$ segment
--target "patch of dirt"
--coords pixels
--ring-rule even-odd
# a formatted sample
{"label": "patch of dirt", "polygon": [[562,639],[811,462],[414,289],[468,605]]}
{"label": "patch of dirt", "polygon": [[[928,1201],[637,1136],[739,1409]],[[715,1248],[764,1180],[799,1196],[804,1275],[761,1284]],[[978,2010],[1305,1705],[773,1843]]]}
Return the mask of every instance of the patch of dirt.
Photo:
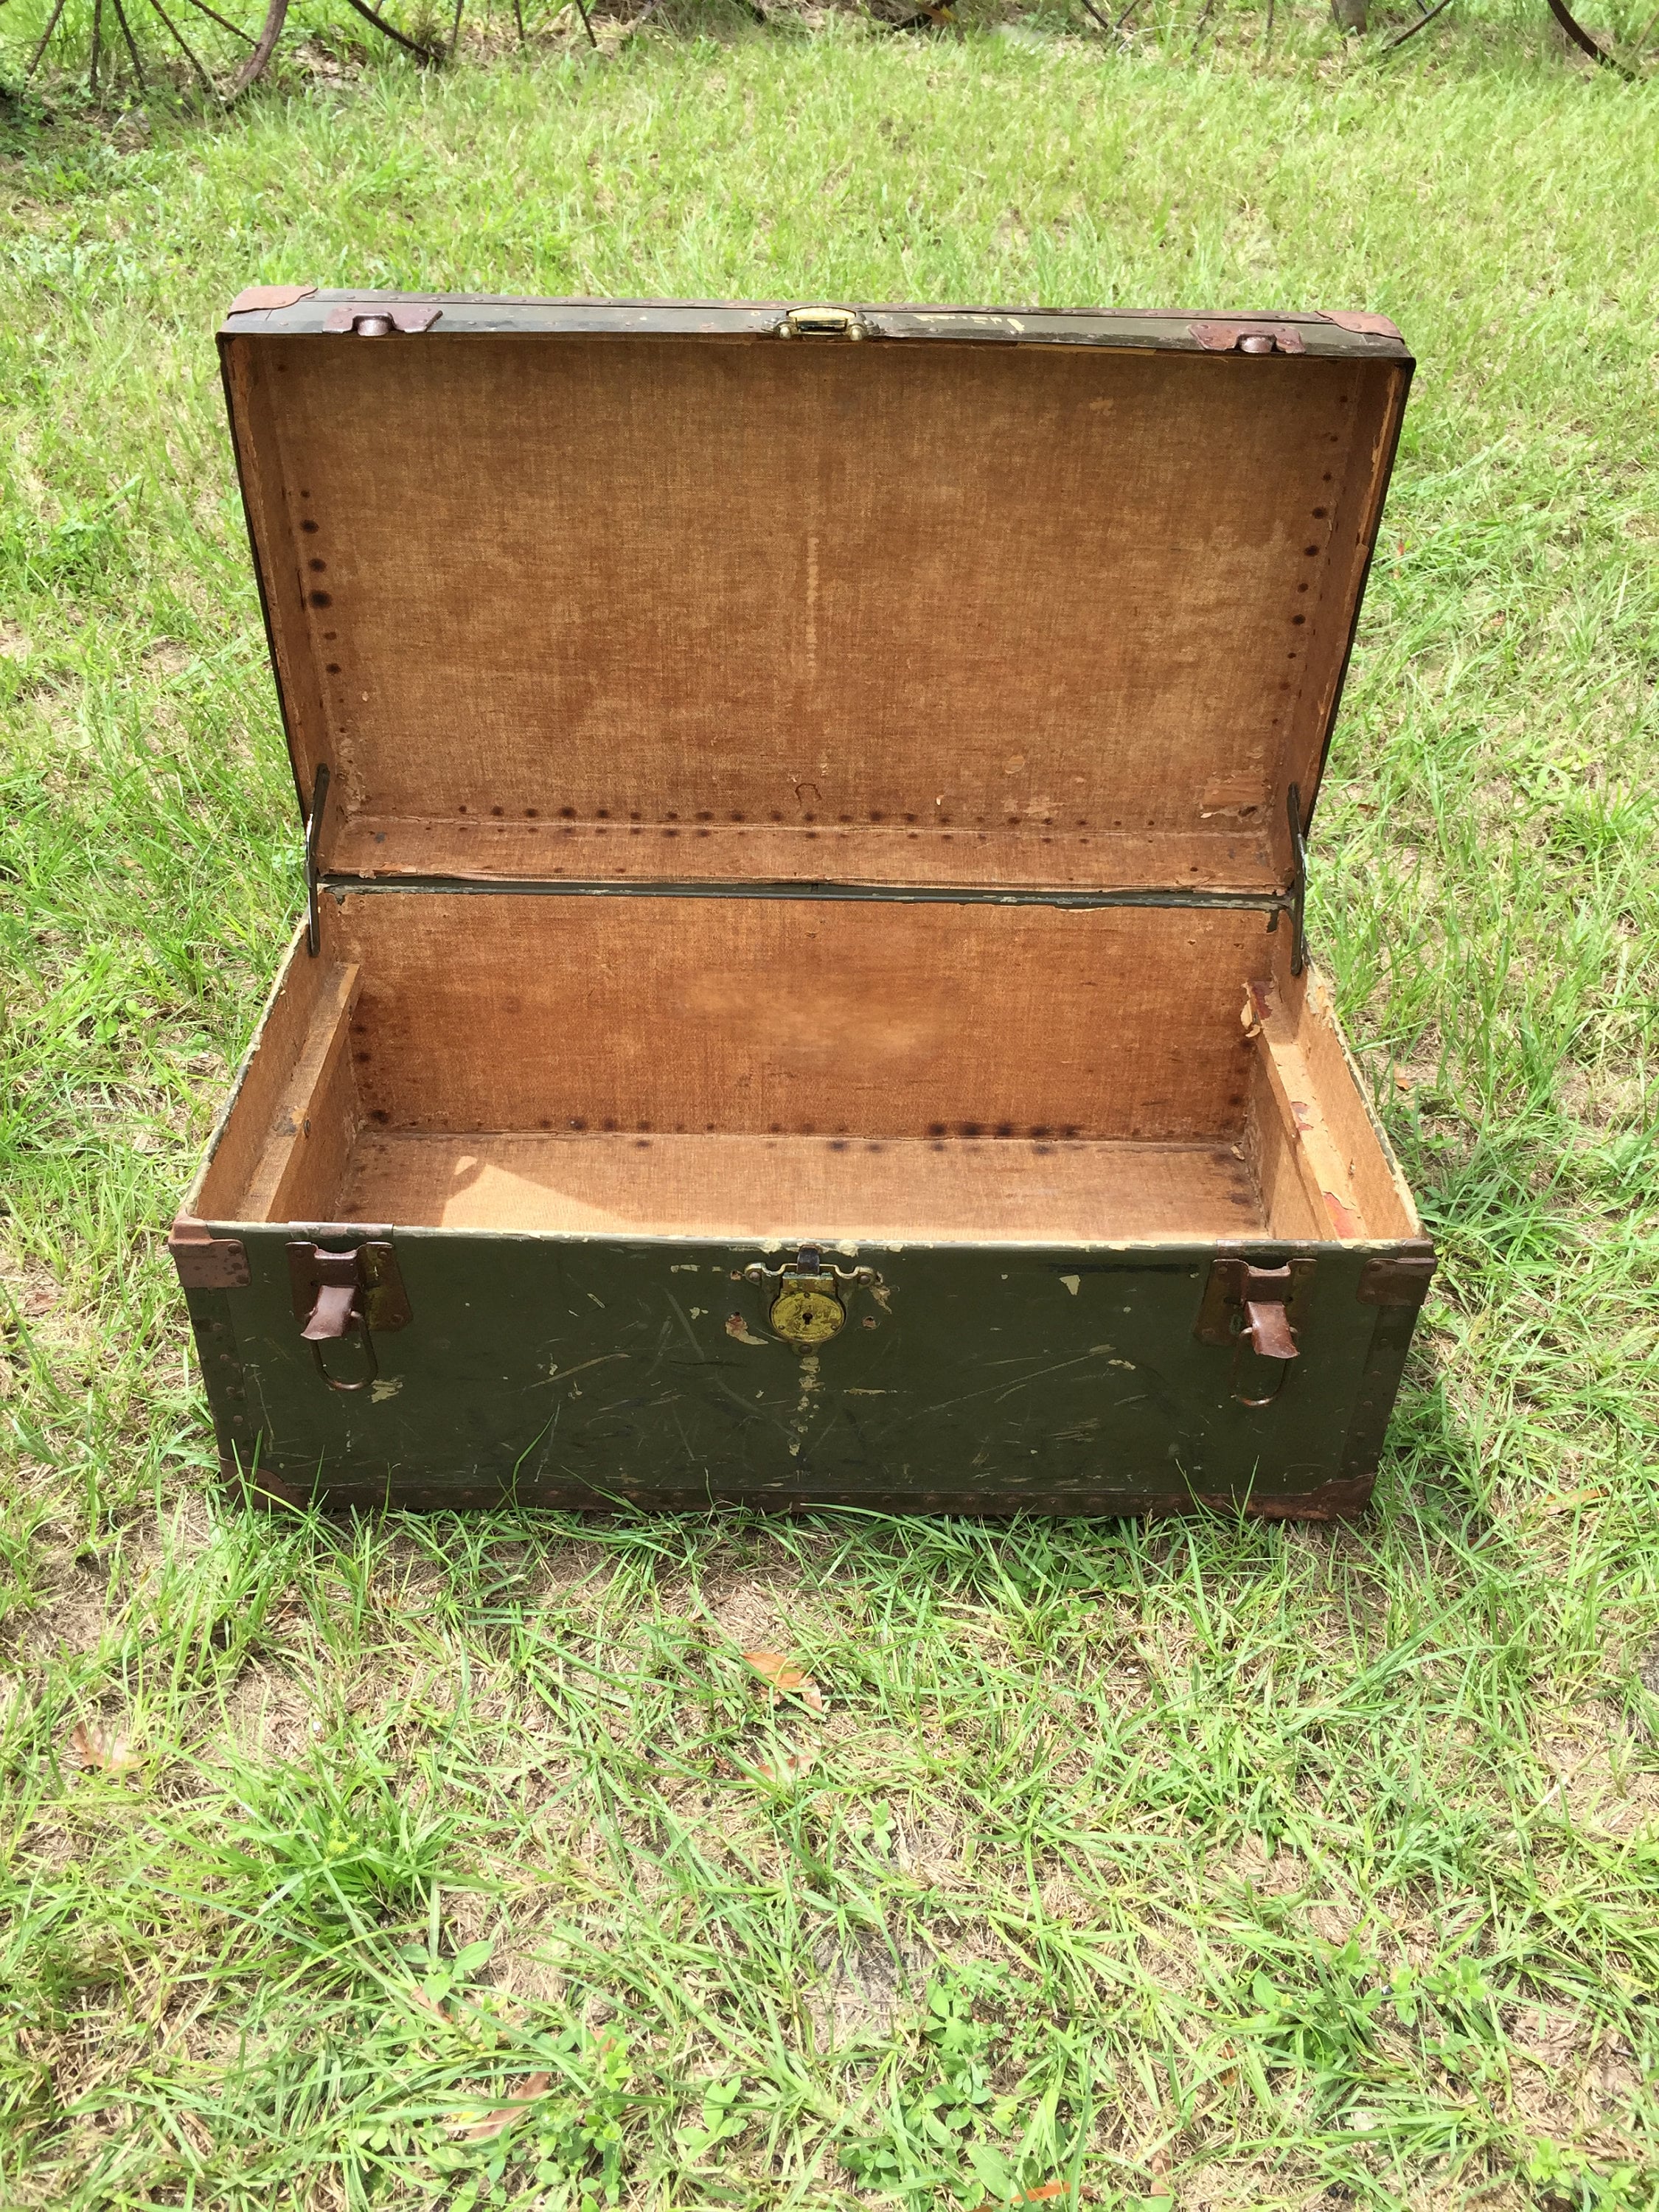
{"label": "patch of dirt", "polygon": [[245,1756],[268,1765],[299,1763],[305,1759],[313,1743],[316,1709],[311,1697],[281,1668],[253,1664],[244,1669],[225,1698],[222,1735]]}
{"label": "patch of dirt", "polygon": [[1575,1826],[1628,1838],[1659,1821],[1659,1774],[1630,1764],[1630,1742],[1622,1728],[1589,1729],[1568,1720],[1554,1731],[1534,1738],[1537,1754],[1556,1778],[1546,1787],[1542,1802],[1557,1802]]}
{"label": "patch of dirt", "polygon": [[1646,1125],[1652,1118],[1651,1091],[1639,1075],[1626,1069],[1600,1067],[1594,1069],[1574,1068],[1560,1079],[1556,1088],[1556,1102],[1561,1111],[1590,1127],[1601,1128],[1621,1125]]}
{"label": "patch of dirt", "polygon": [[805,1992],[805,2002],[821,2048],[834,2048],[858,2039],[890,2038],[902,2013],[921,2002],[933,1962],[930,1954],[896,1938],[886,1940],[867,1930],[848,1948],[840,1949],[830,1942],[821,1946],[813,1959],[820,1979]]}
{"label": "patch of dirt", "polygon": [[1224,1865],[1261,1896],[1273,1897],[1295,1896],[1304,1891],[1311,1877],[1310,1870],[1300,1856],[1280,1846],[1270,1854],[1263,1839],[1254,1834],[1245,1836]]}
{"label": "patch of dirt", "polygon": [[664,1612],[678,1609],[677,1600],[692,1618],[699,1611],[738,1652],[759,1649],[793,1652],[805,1636],[823,1633],[824,1626],[806,1613],[799,1583],[765,1578],[750,1570],[723,1570],[709,1575],[702,1584],[702,1607],[696,1607],[687,1593],[663,1590]]}

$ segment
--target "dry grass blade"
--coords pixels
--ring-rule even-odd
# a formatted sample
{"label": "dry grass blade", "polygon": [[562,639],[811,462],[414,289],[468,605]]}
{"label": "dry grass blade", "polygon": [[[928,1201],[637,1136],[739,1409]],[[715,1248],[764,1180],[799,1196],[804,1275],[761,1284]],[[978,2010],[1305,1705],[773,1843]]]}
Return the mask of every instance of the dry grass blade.
{"label": "dry grass blade", "polygon": [[744,1651],[743,1658],[775,1693],[783,1692],[796,1696],[814,1712],[823,1713],[827,1705],[818,1684],[799,1666],[783,1655],[763,1650]]}
{"label": "dry grass blade", "polygon": [[83,1722],[76,1724],[70,1739],[72,1753],[82,1770],[120,1776],[139,1771],[144,1763],[142,1755],[133,1748],[131,1740],[124,1732],[92,1726]]}
{"label": "dry grass blade", "polygon": [[453,2126],[450,2132],[460,2141],[478,2142],[494,2139],[516,2123],[546,2094],[550,2083],[550,2075],[544,2071],[525,2078],[521,2095],[476,2120],[460,2122]]}

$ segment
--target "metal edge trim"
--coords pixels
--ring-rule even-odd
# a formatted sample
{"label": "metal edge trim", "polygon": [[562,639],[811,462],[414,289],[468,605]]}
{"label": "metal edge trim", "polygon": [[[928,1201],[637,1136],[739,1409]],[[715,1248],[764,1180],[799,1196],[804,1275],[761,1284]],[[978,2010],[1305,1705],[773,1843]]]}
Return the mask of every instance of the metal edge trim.
{"label": "metal edge trim", "polygon": [[[329,311],[345,306],[434,305],[444,313],[438,336],[507,335],[765,337],[799,301],[702,301],[430,294],[366,288],[316,291],[287,307],[240,312],[221,325],[220,336],[322,335]],[[1202,353],[1205,349],[1191,334],[1191,325],[1221,319],[1247,326],[1294,325],[1311,344],[1307,358],[1376,360],[1406,358],[1403,340],[1348,330],[1320,311],[1237,311],[908,305],[846,301],[873,337],[900,341],[932,337],[949,342],[1091,343]]]}
{"label": "metal edge trim", "polygon": [[325,874],[319,878],[319,891],[333,896],[447,893],[471,896],[544,896],[792,899],[904,903],[1036,905],[1067,908],[1214,908],[1277,914],[1291,911],[1291,892],[1279,890],[1225,890],[1184,886],[1066,890],[1036,885],[993,887],[842,884],[821,879],[786,880],[736,879],[624,881],[621,879],[481,878],[435,877],[377,878]]}

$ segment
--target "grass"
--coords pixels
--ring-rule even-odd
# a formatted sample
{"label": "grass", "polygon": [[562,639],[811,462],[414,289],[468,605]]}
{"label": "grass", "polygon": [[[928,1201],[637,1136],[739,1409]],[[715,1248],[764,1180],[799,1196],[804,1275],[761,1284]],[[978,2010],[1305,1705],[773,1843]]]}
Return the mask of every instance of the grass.
{"label": "grass", "polygon": [[[0,933],[7,981],[0,1123],[5,1396],[0,1413],[0,2203],[10,2208],[989,2204],[1046,2188],[1091,2205],[1644,2208],[1659,2203],[1659,1167],[1654,1145],[1659,602],[1652,90],[1577,71],[1501,26],[1382,68],[1309,23],[1298,53],[1195,69],[1023,38],[636,40],[604,67],[552,58],[439,78],[358,73],[205,128],[182,117],[13,125],[0,167],[0,392],[13,466],[0,519]],[[532,1516],[267,1522],[223,1502],[161,1237],[295,913],[300,845],[225,445],[210,328],[243,282],[293,277],[490,290],[1375,307],[1402,323],[1423,362],[1315,845],[1315,941],[1444,1255],[1373,1515],[1352,1528]],[[767,1696],[740,1651],[794,1654],[827,1703]],[[76,1765],[75,1727],[99,1729],[115,1772]]]}

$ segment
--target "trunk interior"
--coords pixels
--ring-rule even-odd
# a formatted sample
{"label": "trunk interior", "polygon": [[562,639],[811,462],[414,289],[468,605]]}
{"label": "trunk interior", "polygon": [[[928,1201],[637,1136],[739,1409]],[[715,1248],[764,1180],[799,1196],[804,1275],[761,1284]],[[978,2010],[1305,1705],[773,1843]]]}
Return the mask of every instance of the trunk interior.
{"label": "trunk interior", "polygon": [[319,957],[292,951],[189,1212],[210,1222],[355,1223],[485,1231],[896,1244],[943,1242],[1072,1244],[1272,1238],[1382,1240],[1421,1234],[1410,1198],[1372,1122],[1317,979],[1290,975],[1291,930],[1250,909],[1020,905],[776,896],[593,896],[408,888],[325,896]]}

